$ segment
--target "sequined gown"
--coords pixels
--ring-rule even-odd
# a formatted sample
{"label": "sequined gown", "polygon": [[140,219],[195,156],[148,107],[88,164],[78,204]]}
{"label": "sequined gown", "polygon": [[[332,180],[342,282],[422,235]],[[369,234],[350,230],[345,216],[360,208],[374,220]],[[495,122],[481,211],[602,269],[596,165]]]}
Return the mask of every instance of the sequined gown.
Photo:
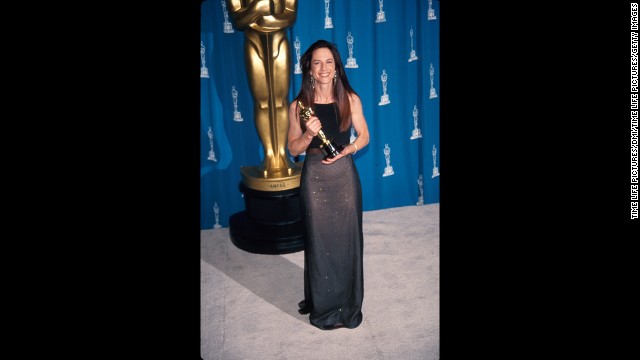
{"label": "sequined gown", "polygon": [[[328,329],[335,325],[354,328],[360,325],[363,316],[361,310],[363,299],[363,243],[362,220],[362,194],[360,178],[351,155],[342,158],[330,165],[321,164],[323,154],[306,154],[301,177],[300,196],[303,221],[307,230],[305,248],[304,281],[305,303],[313,308],[309,316],[311,324],[322,329]],[[350,132],[338,133],[337,120],[337,108],[332,104],[315,104],[314,109],[323,126],[322,130],[328,138],[333,138],[338,147],[349,143]],[[316,136],[308,147],[316,147],[321,143]]]}

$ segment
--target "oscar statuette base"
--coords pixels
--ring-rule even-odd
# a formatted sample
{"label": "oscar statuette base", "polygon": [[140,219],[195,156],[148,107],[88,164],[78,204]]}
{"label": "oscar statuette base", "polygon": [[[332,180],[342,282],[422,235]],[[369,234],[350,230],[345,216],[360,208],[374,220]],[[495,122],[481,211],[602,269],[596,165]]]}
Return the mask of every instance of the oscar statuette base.
{"label": "oscar statuette base", "polygon": [[278,191],[267,191],[252,189],[241,183],[240,190],[244,195],[245,205],[246,210],[234,214],[229,218],[231,242],[238,248],[248,252],[259,254],[286,254],[304,250],[304,229],[302,223],[300,209],[299,187]]}

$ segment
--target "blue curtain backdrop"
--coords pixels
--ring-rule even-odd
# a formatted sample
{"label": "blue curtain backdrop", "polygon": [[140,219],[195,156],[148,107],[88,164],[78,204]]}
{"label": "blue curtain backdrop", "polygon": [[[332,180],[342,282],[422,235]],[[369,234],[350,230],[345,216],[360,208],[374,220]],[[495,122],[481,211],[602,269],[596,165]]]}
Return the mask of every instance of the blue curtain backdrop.
{"label": "blue curtain backdrop", "polygon": [[[300,90],[302,75],[294,72],[300,56],[315,40],[324,39],[337,44],[345,66],[351,61],[353,66],[345,69],[351,85],[360,96],[370,133],[370,144],[354,157],[361,178],[363,193],[363,207],[365,211],[412,205],[439,203],[440,158],[439,135],[440,64],[439,59],[439,0],[422,0],[299,0],[296,24],[288,30],[292,59],[290,101]],[[243,196],[239,189],[241,166],[256,166],[262,161],[263,151],[253,120],[253,101],[245,72],[243,46],[244,34],[232,27],[223,0],[204,0],[201,7],[201,229],[228,227],[229,216],[245,209]]]}

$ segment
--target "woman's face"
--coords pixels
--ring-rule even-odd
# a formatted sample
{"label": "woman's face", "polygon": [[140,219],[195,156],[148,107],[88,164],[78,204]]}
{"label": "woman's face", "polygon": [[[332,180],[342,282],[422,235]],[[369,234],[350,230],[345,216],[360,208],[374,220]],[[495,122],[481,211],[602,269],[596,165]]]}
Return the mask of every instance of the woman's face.
{"label": "woman's face", "polygon": [[333,56],[331,52],[328,48],[319,48],[313,51],[311,59],[311,65],[310,72],[312,77],[318,82],[322,84],[331,84],[333,80],[335,73],[335,62]]}

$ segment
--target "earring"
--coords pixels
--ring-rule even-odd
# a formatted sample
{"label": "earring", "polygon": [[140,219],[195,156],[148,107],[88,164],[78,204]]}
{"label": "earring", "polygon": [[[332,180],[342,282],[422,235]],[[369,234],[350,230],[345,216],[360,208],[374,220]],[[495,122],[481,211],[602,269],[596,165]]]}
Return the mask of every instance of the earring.
{"label": "earring", "polygon": [[310,78],[310,82],[313,90],[315,87],[315,79],[312,75]]}
{"label": "earring", "polygon": [[337,70],[334,74],[333,83],[334,87],[336,85],[337,81]]}

